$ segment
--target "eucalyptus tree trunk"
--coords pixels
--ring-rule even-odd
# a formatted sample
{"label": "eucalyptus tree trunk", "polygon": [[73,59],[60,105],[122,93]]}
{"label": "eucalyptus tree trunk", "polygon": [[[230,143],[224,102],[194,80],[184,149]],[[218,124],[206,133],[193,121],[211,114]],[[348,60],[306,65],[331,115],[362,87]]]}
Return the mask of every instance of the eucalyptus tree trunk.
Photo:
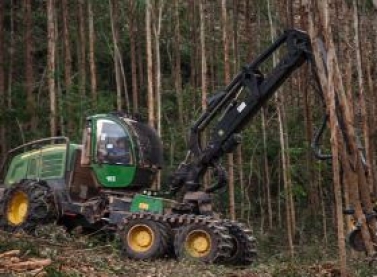
{"label": "eucalyptus tree trunk", "polygon": [[[198,61],[198,54],[197,45],[200,45],[200,49],[202,61],[201,67],[203,71],[203,51],[202,41],[204,38],[202,39],[201,31],[202,27],[201,28],[202,21],[203,23],[203,31],[205,35],[204,25],[205,27],[204,20],[204,15],[202,15],[201,10],[203,9],[203,5],[202,1],[190,1],[189,6],[188,21],[191,22],[190,27],[190,37],[193,42],[190,47],[190,71],[191,69],[190,81],[191,87],[197,87],[198,83],[198,79],[197,75],[199,75],[198,68],[199,68]],[[197,37],[198,35],[196,30],[197,22],[196,10],[197,2],[199,2],[199,9],[200,27],[199,44]],[[202,90],[203,88],[203,79],[202,81]],[[203,72],[202,71],[201,77],[203,77]],[[204,47],[205,50],[205,44]],[[203,12],[204,14],[204,9]],[[205,56],[205,51],[204,54]],[[203,20],[202,19],[203,16]]]}
{"label": "eucalyptus tree trunk", "polygon": [[[257,46],[260,42],[259,36],[260,28],[254,23],[258,22],[256,19],[259,14],[258,11],[259,6],[254,5],[254,0],[246,0],[245,7],[245,18],[246,16],[245,33],[248,34],[248,35],[246,39],[247,45],[249,45],[250,49],[247,54],[247,61],[251,61],[253,56],[255,53],[254,51],[250,51],[254,48],[258,50]],[[257,37],[256,42],[255,40],[255,36]],[[254,36],[252,35],[250,34],[254,34]]]}
{"label": "eucalyptus tree trunk", "polygon": [[[374,58],[375,59],[369,59],[369,57],[366,59],[370,66],[368,72],[369,82],[369,86],[372,92],[377,91],[377,82],[375,82],[375,78],[372,78],[373,69],[376,67],[372,66],[377,62],[377,9],[377,0],[373,0],[374,10],[372,13],[372,23],[375,36],[374,35],[374,40],[371,40],[371,48],[375,50],[371,52]],[[374,152],[377,148],[377,143],[376,139],[377,135],[377,122],[376,118],[372,115],[372,121],[371,128],[372,126],[373,144]],[[375,180],[374,181],[374,186],[373,190],[375,195],[377,195],[377,162],[374,158],[374,167],[373,169],[375,173],[374,176]],[[372,104],[373,106],[371,114],[375,115],[377,112],[376,98],[375,93],[372,93],[373,97]]]}
{"label": "eucalyptus tree trunk", "polygon": [[[4,1],[0,1],[0,105],[3,110],[3,114],[6,109],[5,99],[6,95],[5,94],[4,61],[4,9],[5,9],[4,5]],[[6,129],[5,120],[1,120],[3,121],[0,121],[0,156],[1,154],[0,162],[2,163],[5,157],[5,153],[7,152],[6,141],[6,135],[5,131]]]}
{"label": "eucalyptus tree trunk", "polygon": [[[310,211],[312,215],[317,214],[318,210],[320,206],[320,199],[321,195],[319,194],[318,183],[315,177],[316,176],[315,171],[316,166],[314,160],[312,150],[310,147],[307,147],[306,154],[306,169],[308,173],[309,193],[308,197],[310,205]],[[309,146],[313,137],[313,120],[312,115],[313,111],[312,106],[312,99],[308,92],[307,88],[303,88],[304,100],[304,106],[305,128],[306,140]],[[301,74],[301,84],[306,81],[307,81],[305,77]]]}
{"label": "eucalyptus tree trunk", "polygon": [[[368,49],[365,54],[367,56],[364,58],[366,66],[366,76],[368,87],[369,92],[368,96],[369,108],[369,116],[368,120],[370,132],[370,139],[371,141],[369,150],[366,150],[370,153],[376,153],[376,147],[377,143],[375,140],[377,132],[377,121],[374,115],[377,113],[377,107],[376,102],[377,98],[374,92],[374,88],[373,69],[373,64],[377,59],[369,59],[369,53],[372,53],[372,56],[376,57],[376,53],[373,53],[373,48],[372,43],[370,40],[366,43],[368,44]],[[374,195],[377,195],[377,161],[373,157],[370,166],[370,170],[372,174],[373,182],[374,185],[372,190]]]}
{"label": "eucalyptus tree trunk", "polygon": [[150,126],[155,127],[155,121],[154,92],[153,85],[154,81],[153,74],[153,67],[152,44],[151,21],[152,6],[151,2],[147,0],[146,7],[146,19],[145,17],[146,25],[146,38],[147,70],[148,96],[147,100],[148,106],[148,122]]}
{"label": "eucalyptus tree trunk", "polygon": [[[155,45],[155,66],[156,76],[155,85],[156,83],[155,92],[155,96],[157,100],[157,110],[156,108],[157,116],[157,132],[160,137],[162,133],[161,114],[161,103],[162,99],[161,92],[161,65],[160,42],[161,26],[162,14],[164,7],[164,0],[159,0],[156,4],[155,14],[153,26],[154,27]],[[161,176],[160,171],[157,176],[156,189],[160,190]]]}
{"label": "eucalyptus tree trunk", "polygon": [[88,0],[87,4],[88,14],[88,21],[89,43],[89,61],[90,77],[91,91],[92,103],[92,107],[97,108],[98,103],[97,86],[96,70],[95,57],[95,39],[94,24],[93,11],[92,4],[93,0]]}
{"label": "eucalyptus tree trunk", "polygon": [[223,48],[223,44],[219,47],[217,31],[218,25],[218,2],[214,1],[208,4],[210,8],[210,12],[208,12],[209,15],[208,28],[210,36],[208,43],[211,47],[210,48],[210,52],[208,56],[208,69],[209,73],[207,77],[208,77],[208,91],[216,91],[216,85],[219,80],[217,77],[218,73],[219,73],[217,69],[218,63],[218,55],[219,51]]}
{"label": "eucalyptus tree trunk", "polygon": [[[138,74],[139,86],[140,90],[144,90],[145,88],[145,84],[146,76],[145,78],[146,72],[145,71],[143,57],[145,57],[144,46],[144,41],[140,39],[140,36],[136,41],[136,45],[137,65],[138,63],[137,70]],[[137,24],[135,24],[135,29],[136,35],[137,33],[145,31],[145,26],[143,26],[143,23],[145,23],[145,15],[142,13],[138,13],[137,15],[136,13],[137,19]]]}
{"label": "eucalyptus tree trunk", "polygon": [[[252,58],[256,51],[259,51],[257,42],[258,43],[260,42],[259,35],[259,30],[260,30],[259,26],[254,27],[256,15],[257,13],[257,9],[253,9],[253,0],[246,0],[244,6],[245,4],[245,19],[246,21],[244,25],[244,33],[248,34],[245,40],[248,46],[247,57],[248,62],[252,60]],[[241,219],[245,214],[245,208],[244,201],[248,199],[248,193],[247,189],[243,184],[243,188],[241,194]],[[242,145],[238,148],[241,149]],[[240,186],[242,187],[243,182]]]}
{"label": "eucalyptus tree trunk", "polygon": [[8,109],[12,109],[13,104],[12,103],[12,98],[13,78],[13,64],[14,60],[15,44],[14,25],[15,21],[14,20],[14,0],[10,0],[10,13],[9,18],[10,24],[9,53],[8,67],[7,86],[7,103]]}
{"label": "eucalyptus tree trunk", "polygon": [[110,14],[111,25],[113,44],[113,59],[115,75],[116,79],[117,99],[117,110],[122,112],[123,108],[123,92],[124,94],[124,99],[126,108],[126,112],[129,113],[130,111],[130,106],[127,87],[127,83],[125,75],[125,71],[122,59],[119,40],[120,40],[119,29],[120,16],[119,15],[120,9],[118,0],[109,0]]}
{"label": "eucalyptus tree trunk", "polygon": [[279,126],[279,135],[281,154],[282,173],[283,177],[284,189],[285,200],[286,220],[289,247],[291,256],[295,255],[294,254],[294,246],[293,242],[295,226],[294,207],[293,199],[292,194],[292,187],[290,173],[290,166],[289,157],[286,138],[285,134],[286,130],[285,125],[285,117],[283,107],[283,105],[278,99],[277,104],[277,110]]}
{"label": "eucalyptus tree trunk", "polygon": [[36,129],[36,120],[35,107],[34,86],[33,63],[33,42],[32,25],[33,27],[32,15],[31,0],[24,0],[24,6],[25,14],[24,18],[25,38],[25,86],[27,101],[27,112],[29,116],[30,120],[29,127],[32,133],[34,133]]}
{"label": "eucalyptus tree trunk", "polygon": [[264,182],[266,190],[266,199],[269,230],[273,230],[273,220],[272,203],[271,199],[270,182],[270,177],[269,162],[267,153],[267,149],[266,122],[265,110],[264,107],[261,111],[262,132],[263,146],[263,161],[264,177],[265,175]]}
{"label": "eucalyptus tree trunk", "polygon": [[205,34],[206,36],[205,25],[205,14],[204,5],[202,1],[199,1],[199,5],[200,25],[200,42],[201,64],[201,106],[203,111],[206,110],[207,106],[206,102],[207,96],[207,64],[206,45],[206,41]]}
{"label": "eucalyptus tree trunk", "polygon": [[[199,1],[199,7],[200,29],[200,45],[201,67],[201,108],[204,112],[207,108],[207,102],[206,102],[208,90],[207,77],[207,64],[206,41],[206,20],[205,14],[206,16],[205,9],[205,1]],[[204,187],[207,187],[209,183],[209,174],[206,174],[203,179],[204,181]],[[202,145],[204,145],[206,141],[206,134],[204,133],[201,138]],[[196,63],[196,58],[192,61]],[[194,82],[196,83],[196,78],[194,78]],[[194,2],[193,7],[195,8]],[[195,14],[192,15],[195,16]]]}
{"label": "eucalyptus tree trunk", "polygon": [[117,109],[118,111],[122,111],[123,107],[122,94],[122,87],[121,72],[119,58],[120,60],[120,54],[118,50],[119,49],[118,44],[119,46],[119,31],[118,27],[119,19],[119,5],[118,0],[109,0],[111,25],[113,45],[113,59],[115,75],[116,82],[117,100]]}
{"label": "eucalyptus tree trunk", "polygon": [[[66,136],[65,123],[65,119],[63,113],[63,93],[62,89],[61,78],[55,78],[56,86],[55,84],[56,92],[57,114],[56,118],[57,124],[57,133],[56,135]],[[55,44],[57,45],[58,42],[59,30],[58,18],[57,11],[60,10],[60,2],[55,2],[54,16],[55,38]],[[56,45],[55,71],[58,73],[62,72],[61,63],[59,59],[59,49]]]}
{"label": "eucalyptus tree trunk", "polygon": [[[234,57],[233,68],[233,72],[238,72],[240,66],[239,59],[240,61],[239,44],[239,36],[238,34],[240,25],[239,22],[239,16],[241,5],[241,1],[237,0],[233,0],[232,7],[233,5],[233,51]],[[242,146],[241,144],[236,147],[236,160],[238,176],[238,181],[240,189],[240,204],[239,202],[240,210],[240,215],[239,213],[240,218],[243,218],[244,212],[244,204],[245,182],[244,178],[243,163]]]}
{"label": "eucalyptus tree trunk", "polygon": [[[282,102],[279,96],[276,96],[276,102],[278,118],[279,126],[279,132],[281,155],[282,169],[283,179],[284,183],[286,216],[286,221],[288,241],[289,248],[291,256],[295,255],[294,254],[294,246],[293,241],[295,226],[294,204],[293,201],[291,179],[289,169],[290,171],[288,148],[288,144],[287,139],[285,134],[286,130],[285,125],[285,116],[284,107]],[[271,41],[274,41],[276,34],[276,29],[273,23],[272,19],[271,4],[270,0],[267,1],[268,9],[268,14],[270,29],[271,37]],[[275,67],[277,63],[275,54],[273,57],[273,66]]]}
{"label": "eucalyptus tree trunk", "polygon": [[[226,85],[230,83],[230,72],[229,49],[229,36],[227,28],[228,28],[227,9],[226,4],[227,0],[222,0],[221,4],[222,18],[222,34],[223,40],[224,62],[224,79]],[[236,220],[235,203],[234,178],[234,160],[233,153],[229,153],[227,156],[228,160],[228,174],[229,180],[228,184],[229,198],[229,209],[230,217],[232,220]]]}
{"label": "eucalyptus tree trunk", "polygon": [[[376,234],[376,221],[373,217],[367,226],[365,214],[373,212],[368,183],[362,161],[360,152],[358,148],[353,111],[351,107],[352,103],[346,95],[335,50],[331,26],[331,18],[329,12],[329,8],[334,2],[327,3],[322,0],[318,2],[319,12],[319,24],[314,25],[313,15],[310,11],[310,33],[312,37],[313,46],[319,74],[323,89],[330,119],[332,139],[331,138],[333,157],[334,185],[338,230],[338,239],[340,263],[342,276],[345,276],[346,265],[345,250],[344,229],[342,210],[342,199],[340,193],[340,187],[339,168],[341,164],[344,173],[350,186],[349,193],[351,203],[355,210],[355,216],[360,224],[362,237],[365,245],[367,254],[371,256],[375,255],[375,252],[372,240],[375,239],[374,234]],[[325,39],[325,49],[328,53],[325,63],[327,70],[325,70],[317,43],[319,27]],[[309,10],[313,11],[314,6],[310,2]],[[342,123],[342,128],[339,127],[341,121]],[[340,163],[338,158],[341,157]]]}
{"label": "eucalyptus tree trunk", "polygon": [[129,1],[129,5],[130,13],[128,17],[129,18],[128,23],[128,27],[130,42],[130,48],[131,70],[132,93],[132,105],[133,109],[132,109],[134,113],[138,113],[139,111],[139,97],[138,87],[137,64],[136,41],[136,19],[137,21],[136,14],[137,10],[136,9],[136,5],[135,1]]}
{"label": "eucalyptus tree trunk", "polygon": [[68,0],[62,0],[62,10],[63,32],[64,54],[64,77],[66,89],[67,91],[71,88],[72,82],[72,62],[71,49],[70,42],[69,19]]}
{"label": "eucalyptus tree trunk", "polygon": [[[292,231],[293,238],[294,238],[296,229],[296,214],[294,202],[293,193],[291,171],[291,156],[289,150],[289,139],[287,121],[287,116],[285,106],[289,99],[289,94],[282,88],[281,93],[276,94],[277,103],[277,110],[279,123],[280,137],[280,142],[282,146],[284,143],[284,152],[282,148],[283,155],[285,155],[284,159],[282,160],[283,164],[283,175],[285,190],[285,196],[287,197],[289,214],[290,220],[286,223],[290,222]],[[290,3],[288,4],[283,1],[275,2],[275,4],[277,7],[277,13],[279,20],[284,22],[285,25],[293,25],[293,14],[292,9],[293,5],[293,1],[286,1]],[[288,79],[286,86],[288,91],[292,91],[292,80]],[[300,93],[293,98],[300,100]],[[275,29],[273,33],[276,35],[276,27],[273,23],[273,26]],[[297,106],[299,106],[299,101],[297,101]],[[284,166],[284,160],[286,164]]]}
{"label": "eucalyptus tree trunk", "polygon": [[[346,276],[346,256],[344,230],[344,226],[342,210],[342,194],[340,176],[340,167],[339,160],[342,154],[341,152],[339,143],[341,140],[339,132],[339,124],[336,113],[336,97],[335,86],[339,85],[334,77],[337,73],[334,68],[336,61],[336,56],[334,46],[330,42],[328,45],[328,53],[326,65],[328,71],[326,76],[324,67],[319,64],[318,68],[318,72],[321,79],[321,84],[324,90],[329,117],[331,136],[332,162],[334,187],[335,203],[337,223],[338,245],[339,252],[338,250],[341,272],[341,276]],[[329,18],[329,7],[325,7],[323,1],[321,0],[319,13],[321,17],[327,43],[331,40],[331,32],[328,20]],[[313,7],[309,3],[309,9],[310,13],[309,24],[310,31],[312,38],[317,38],[317,33],[315,33]],[[315,44],[314,48],[318,57],[318,51]]]}
{"label": "eucalyptus tree trunk", "polygon": [[78,44],[78,52],[79,80],[79,89],[81,100],[82,102],[86,93],[86,50],[85,25],[84,18],[85,20],[84,7],[84,0],[78,0],[78,11],[77,9],[78,15],[78,39],[79,37]]}
{"label": "eucalyptus tree trunk", "polygon": [[[62,36],[63,34],[64,54],[64,82],[66,99],[68,99],[67,104],[68,115],[72,115],[73,113],[72,101],[70,101],[71,96],[72,92],[72,60],[71,51],[70,38],[69,23],[68,25],[69,19],[69,13],[67,0],[62,0],[61,4],[62,6],[62,19],[63,29]],[[75,124],[73,120],[68,120],[67,129],[67,134],[69,137],[74,134],[74,126]]]}
{"label": "eucalyptus tree trunk", "polygon": [[233,25],[232,23],[233,31],[233,43],[232,41],[233,49],[233,54],[234,58],[233,65],[233,72],[238,72],[239,70],[239,39],[238,30],[240,26],[239,23],[239,18],[240,4],[241,4],[239,0],[233,0],[232,7],[233,5]]}
{"label": "eucalyptus tree trunk", "polygon": [[360,110],[360,118],[362,125],[363,135],[365,144],[366,168],[366,175],[368,179],[369,189],[370,192],[373,192],[374,188],[374,183],[372,164],[373,166],[373,154],[371,151],[371,145],[369,128],[367,111],[367,107],[365,97],[365,91],[364,78],[363,74],[361,53],[360,46],[360,40],[359,36],[360,30],[359,25],[358,4],[358,0],[353,0],[353,11],[354,33],[354,41],[356,56],[356,66],[358,74],[358,85],[359,87],[358,94]]}
{"label": "eucalyptus tree trunk", "polygon": [[[310,146],[313,138],[313,112],[316,110],[313,108],[314,104],[313,90],[311,90],[308,81],[310,77],[307,74],[311,68],[307,67],[305,71],[301,70],[298,78],[299,90],[298,95],[303,95],[303,103],[305,131],[307,144],[306,151],[306,162],[307,180],[309,188],[309,207],[311,215],[320,215],[319,211],[321,210],[321,185],[322,187],[321,180],[317,180],[316,167],[316,162],[313,155],[313,152]],[[304,7],[307,0],[293,0],[293,19],[295,28],[299,28],[304,30],[307,29],[308,21],[308,14]],[[323,219],[326,219],[326,215],[323,213]]]}
{"label": "eucalyptus tree trunk", "polygon": [[179,5],[179,0],[174,0],[174,75],[174,85],[177,96],[178,112],[178,116],[179,122],[181,127],[184,128],[183,109],[183,100],[182,89],[181,66],[181,56],[180,52],[181,42],[180,28]]}
{"label": "eucalyptus tree trunk", "polygon": [[57,122],[56,97],[55,70],[56,66],[55,65],[55,57],[56,45],[55,22],[55,0],[47,0],[47,23],[48,45],[47,67],[48,77],[48,85],[50,105],[50,132],[51,136],[55,136],[57,133]]}
{"label": "eucalyptus tree trunk", "polygon": [[154,30],[155,52],[155,70],[156,76],[155,85],[156,83],[155,90],[155,94],[157,105],[156,114],[157,112],[157,132],[161,138],[161,127],[162,129],[161,122],[161,61],[160,44],[161,26],[162,14],[164,6],[164,0],[159,0],[156,4],[156,11],[155,17],[153,23]]}
{"label": "eucalyptus tree trunk", "polygon": [[[345,81],[344,86],[345,84],[345,93],[348,99],[348,101],[352,101],[352,89],[353,85],[352,74],[352,69],[353,59],[351,58],[350,39],[351,36],[350,31],[350,11],[347,4],[343,3],[341,13],[344,18],[343,22],[344,28],[345,42],[341,46],[341,52],[343,53],[345,62],[344,65]],[[345,207],[350,207],[350,184],[345,173],[343,178],[344,182],[343,185],[344,203]],[[346,218],[347,231],[351,231],[353,227],[353,220],[351,215]],[[342,18],[338,18],[339,23]]]}

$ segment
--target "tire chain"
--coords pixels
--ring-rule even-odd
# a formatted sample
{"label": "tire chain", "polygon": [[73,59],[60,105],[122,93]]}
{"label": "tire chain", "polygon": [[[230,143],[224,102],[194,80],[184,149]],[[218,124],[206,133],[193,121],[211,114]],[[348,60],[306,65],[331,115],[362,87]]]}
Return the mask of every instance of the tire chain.
{"label": "tire chain", "polygon": [[240,241],[240,245],[242,246],[242,252],[241,259],[232,261],[230,261],[231,264],[242,265],[248,265],[252,264],[255,260],[257,256],[256,245],[256,240],[251,229],[250,229],[244,224],[236,221],[232,221],[223,219],[222,224],[229,229],[231,233],[238,237]]}
{"label": "tire chain", "polygon": [[28,217],[22,225],[24,226],[13,226],[8,223],[7,224],[6,215],[0,216],[0,228],[4,229],[4,230],[13,232],[22,229],[27,232],[32,232],[39,225],[48,223],[52,222],[56,220],[56,216],[54,200],[51,193],[50,189],[45,183],[33,180],[22,180],[21,182],[13,186],[6,191],[0,204],[0,207],[3,213],[7,202],[14,191],[21,189],[28,195],[29,201],[32,200],[29,209],[30,209]]}
{"label": "tire chain", "polygon": [[159,248],[161,252],[156,256],[161,257],[166,253],[163,253],[165,249],[166,250],[169,251],[169,247],[171,243],[171,235],[169,231],[169,226],[168,226],[165,224],[160,222],[156,222],[156,223],[160,228],[160,233],[163,238],[161,240],[162,244],[160,248]]}
{"label": "tire chain", "polygon": [[[210,216],[187,214],[179,215],[181,214],[160,214],[146,213],[142,212],[140,213],[127,213],[123,219],[120,227],[118,224],[118,229],[122,230],[125,225],[130,221],[136,219],[146,219],[161,223],[165,225],[169,225],[173,229],[179,229],[180,227],[187,226],[190,224],[196,224],[205,225],[212,230],[217,236],[219,240],[218,247],[219,247],[217,255],[213,261],[210,261],[210,263],[221,263],[229,257],[233,248],[232,237],[229,235],[228,228],[224,225],[222,220],[216,219]],[[173,238],[170,238],[169,242],[172,243],[173,242]]]}

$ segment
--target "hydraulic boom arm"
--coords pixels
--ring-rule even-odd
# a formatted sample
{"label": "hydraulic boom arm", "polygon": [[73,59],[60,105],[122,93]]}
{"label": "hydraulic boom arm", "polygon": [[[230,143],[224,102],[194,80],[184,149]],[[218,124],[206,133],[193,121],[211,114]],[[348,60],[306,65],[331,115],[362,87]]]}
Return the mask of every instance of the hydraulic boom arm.
{"label": "hydraulic boom arm", "polygon": [[[236,76],[226,88],[208,99],[207,109],[194,124],[191,129],[189,150],[186,159],[173,174],[170,180],[171,191],[174,193],[183,187],[190,192],[194,192],[200,190],[201,180],[209,167],[214,168],[218,181],[214,186],[207,188],[205,192],[213,192],[227,184],[227,175],[220,165],[219,160],[224,154],[233,151],[242,139],[239,134],[251,120],[291,74],[304,63],[312,59],[310,39],[306,33],[298,30],[287,30],[274,43],[251,63],[245,66],[241,72]],[[262,72],[262,66],[280,49],[282,57],[279,62],[266,76]],[[202,134],[211,123],[211,134],[207,145],[203,148],[200,142]]]}

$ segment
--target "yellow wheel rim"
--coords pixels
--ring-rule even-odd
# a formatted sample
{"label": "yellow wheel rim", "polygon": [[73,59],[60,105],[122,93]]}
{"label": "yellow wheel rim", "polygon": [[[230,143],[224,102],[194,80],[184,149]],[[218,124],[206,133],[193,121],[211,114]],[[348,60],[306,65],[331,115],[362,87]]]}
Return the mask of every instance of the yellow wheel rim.
{"label": "yellow wheel rim", "polygon": [[139,224],[134,226],[129,230],[129,231],[127,235],[127,241],[129,246],[133,251],[138,252],[145,252],[149,250],[151,250],[150,249],[154,243],[155,237],[154,231],[148,226],[144,224]]}
{"label": "yellow wheel rim", "polygon": [[210,234],[203,230],[192,230],[188,235],[186,240],[185,247],[188,253],[193,257],[198,258],[203,257],[209,254],[211,250],[212,245],[211,244],[211,239]]}
{"label": "yellow wheel rim", "polygon": [[12,197],[8,205],[7,215],[8,221],[14,225],[18,225],[22,224],[25,220],[27,215],[29,204],[28,198],[26,194],[25,193],[21,191],[17,191]]}

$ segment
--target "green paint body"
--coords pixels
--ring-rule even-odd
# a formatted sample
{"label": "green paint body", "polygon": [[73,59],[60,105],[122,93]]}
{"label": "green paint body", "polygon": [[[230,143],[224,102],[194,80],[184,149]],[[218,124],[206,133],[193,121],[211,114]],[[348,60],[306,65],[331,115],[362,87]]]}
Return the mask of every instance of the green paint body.
{"label": "green paint body", "polygon": [[[57,144],[43,147],[39,149],[19,154],[13,158],[9,166],[4,182],[7,187],[11,186],[13,184],[18,182],[23,179],[41,179],[46,181],[56,179],[65,179],[66,168],[71,168],[71,162],[73,159],[74,151],[80,147],[78,144],[70,144],[68,150],[66,144]],[[66,158],[68,153],[68,159]]]}
{"label": "green paint body", "polygon": [[136,170],[135,166],[114,165],[104,164],[93,164],[92,167],[96,177],[98,181],[102,186],[110,188],[119,188],[126,187],[132,185],[134,178]]}

